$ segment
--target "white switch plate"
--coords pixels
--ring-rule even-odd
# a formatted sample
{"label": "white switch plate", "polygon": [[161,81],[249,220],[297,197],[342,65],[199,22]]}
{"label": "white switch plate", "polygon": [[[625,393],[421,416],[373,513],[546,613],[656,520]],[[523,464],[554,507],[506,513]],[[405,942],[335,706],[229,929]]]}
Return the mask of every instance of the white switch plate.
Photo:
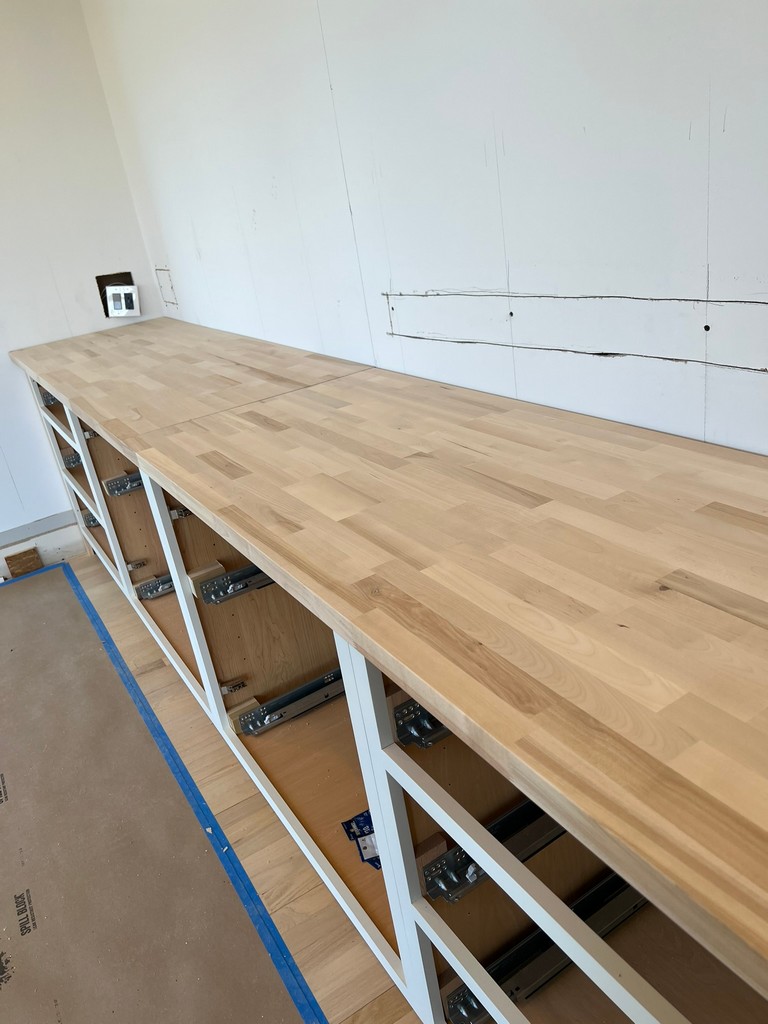
{"label": "white switch plate", "polygon": [[141,315],[137,285],[110,285],[105,289],[108,317],[128,317]]}

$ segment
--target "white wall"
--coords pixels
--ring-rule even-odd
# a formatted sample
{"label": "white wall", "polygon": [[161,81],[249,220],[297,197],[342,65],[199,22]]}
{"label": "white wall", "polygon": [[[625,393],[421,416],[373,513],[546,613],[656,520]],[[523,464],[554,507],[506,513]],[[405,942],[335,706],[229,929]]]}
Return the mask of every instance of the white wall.
{"label": "white wall", "polygon": [[2,0],[0,16],[0,534],[70,508],[22,374],[5,356],[10,350],[107,327],[94,276],[129,269],[140,287],[145,312],[158,315],[162,310],[146,254],[78,0]]}
{"label": "white wall", "polygon": [[768,75],[764,58],[768,8],[759,0],[668,2],[664,0],[499,0],[354,3],[349,0],[82,0],[152,261],[171,269],[181,317],[425,375],[768,452],[768,374],[768,312]]}

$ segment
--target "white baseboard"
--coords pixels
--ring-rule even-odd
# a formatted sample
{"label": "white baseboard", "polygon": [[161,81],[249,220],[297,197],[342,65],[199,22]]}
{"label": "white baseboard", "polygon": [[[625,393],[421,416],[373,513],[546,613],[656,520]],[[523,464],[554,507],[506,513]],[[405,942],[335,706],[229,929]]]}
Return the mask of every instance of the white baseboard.
{"label": "white baseboard", "polygon": [[60,562],[82,554],[87,550],[79,525],[72,524],[42,534],[38,536],[32,536],[0,549],[0,576],[8,579],[10,575],[5,559],[6,555],[14,554],[32,547],[36,547],[44,565]]}

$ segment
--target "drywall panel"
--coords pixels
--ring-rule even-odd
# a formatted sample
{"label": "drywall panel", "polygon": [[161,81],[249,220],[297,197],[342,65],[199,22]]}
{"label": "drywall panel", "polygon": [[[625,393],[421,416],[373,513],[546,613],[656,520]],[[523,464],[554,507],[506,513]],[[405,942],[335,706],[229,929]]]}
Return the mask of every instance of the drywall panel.
{"label": "drywall panel", "polygon": [[768,375],[751,372],[766,365],[768,206],[763,200],[768,157],[768,75],[761,50],[768,31],[768,8],[756,0],[670,4],[659,0],[543,0],[480,0],[470,4],[393,0],[385,6],[327,0],[140,2],[84,0],[85,11],[153,262],[170,267],[179,301],[178,315],[424,375],[717,440],[737,436],[745,447],[765,448],[750,407],[719,397],[715,416],[703,362],[731,365],[742,389],[768,398]]}
{"label": "drywall panel", "polygon": [[745,448],[768,454],[768,404],[764,374],[746,373],[716,368],[707,370],[707,406],[706,439],[725,445],[738,448]]}
{"label": "drywall panel", "polygon": [[[566,409],[658,429],[659,409],[664,411],[665,431],[698,438],[704,418],[705,376],[712,371],[697,363],[674,363],[666,366],[663,374],[648,360],[624,356],[598,357],[575,353],[553,352],[505,346],[453,345],[422,339],[402,339],[404,371],[410,374],[427,376],[439,360],[441,379],[450,383],[482,388],[530,402]],[[754,438],[751,448],[768,453],[768,434],[749,429]],[[748,392],[754,404],[758,401],[759,387]],[[713,424],[713,433],[722,431],[722,423]],[[493,388],[488,387],[488,379],[493,379]],[[752,418],[752,429],[759,423]],[[584,363],[593,362],[587,371]],[[722,438],[721,443],[735,443]],[[728,406],[727,397],[722,404]]]}
{"label": "drywall panel", "polygon": [[78,0],[5,0],[0,15],[0,208],[0,498],[0,532],[37,520],[70,507],[40,428],[25,377],[6,358],[9,350],[107,327],[95,280],[96,275],[129,269],[140,287],[143,312],[153,316],[161,312]]}
{"label": "drywall panel", "polygon": [[520,349],[515,352],[518,396],[527,401],[564,408],[647,427],[660,428],[672,433],[700,437],[705,408],[705,367],[695,364],[667,363],[661,371],[656,364],[648,360],[629,357],[608,358]]}
{"label": "drywall panel", "polygon": [[[742,2],[732,20],[715,3],[672,5],[657,3],[508,3],[388,5],[386,17],[350,11],[342,0],[322,0],[321,7],[352,203],[358,229],[377,353],[386,365],[595,413],[711,439],[739,436],[744,446],[766,450],[750,408],[732,405],[727,431],[720,416],[707,416],[706,374],[678,359],[760,368],[768,364],[767,215],[760,178],[768,171],[768,132],[758,112],[768,99],[768,80],[761,51],[768,15],[760,3]],[[532,349],[635,355],[633,359],[563,355]],[[748,374],[748,390],[768,396],[768,376]],[[519,346],[526,350],[505,357],[494,346]],[[435,344],[419,344],[413,336],[437,339]]]}
{"label": "drywall panel", "polygon": [[709,248],[711,296],[768,301],[768,204],[765,200],[766,175],[768,171],[768,132],[764,113],[768,104],[768,73],[766,65],[766,38],[768,34],[768,7],[758,2],[740,0],[726,9],[716,4],[710,12],[712,31],[707,50],[711,74]]}
{"label": "drywall panel", "polygon": [[367,361],[373,357],[325,59],[314,0],[215,3],[141,0],[130,5],[85,0],[84,6],[153,262],[170,268],[182,318]]}
{"label": "drywall panel", "polygon": [[[389,296],[393,335],[426,337],[455,344],[499,345],[601,353],[642,354],[657,360],[685,359],[703,361],[708,333],[704,330],[707,304],[703,302],[651,301],[615,297],[468,295],[426,293],[421,296]],[[759,307],[759,323],[768,326],[768,309]],[[720,314],[721,325],[730,324],[730,317],[724,309]]]}
{"label": "drywall panel", "polygon": [[[52,453],[40,424],[38,415],[24,374],[0,353],[4,365],[0,373],[0,533],[22,527],[39,519],[71,508]],[[36,515],[36,510],[47,510],[42,515]]]}

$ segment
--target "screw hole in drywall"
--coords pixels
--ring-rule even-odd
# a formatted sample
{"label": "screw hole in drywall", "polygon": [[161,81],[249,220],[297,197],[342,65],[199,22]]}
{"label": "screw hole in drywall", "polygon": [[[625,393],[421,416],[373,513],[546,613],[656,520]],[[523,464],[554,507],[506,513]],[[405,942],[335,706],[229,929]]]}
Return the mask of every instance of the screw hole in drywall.
{"label": "screw hole in drywall", "polygon": [[705,332],[709,332],[710,330],[711,329],[709,324],[705,324],[704,326],[704,330]]}

